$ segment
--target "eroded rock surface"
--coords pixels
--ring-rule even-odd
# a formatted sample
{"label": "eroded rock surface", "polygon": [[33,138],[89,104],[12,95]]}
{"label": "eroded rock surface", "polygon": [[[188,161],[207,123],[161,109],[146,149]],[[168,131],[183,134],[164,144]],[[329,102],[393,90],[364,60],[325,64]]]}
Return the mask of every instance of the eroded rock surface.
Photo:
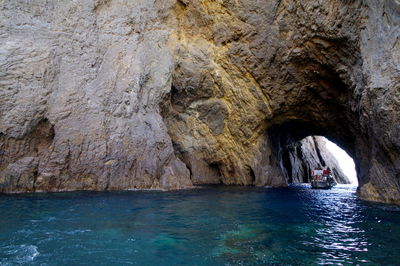
{"label": "eroded rock surface", "polygon": [[[88,189],[93,190],[147,188],[180,188],[192,185],[187,167],[174,156],[172,144],[159,111],[159,103],[170,90],[174,61],[170,46],[171,30],[167,25],[171,11],[176,3],[172,1],[77,1],[21,1],[2,1],[0,5],[1,13],[0,67],[1,71],[0,120],[1,141],[0,184],[1,191],[54,191]],[[34,133],[44,120],[55,132],[41,149],[34,148],[35,143],[43,141],[41,136]],[[25,179],[11,182],[19,172],[27,177],[29,171],[32,178],[27,183]],[[32,159],[32,167],[27,167],[18,161]]]}
{"label": "eroded rock surface", "polygon": [[[51,191],[85,189],[178,188],[207,183],[284,186],[287,182],[279,157],[283,149],[310,135],[325,135],[346,150],[355,160],[360,185],[359,192],[363,199],[400,203],[400,5],[397,0],[369,1],[217,0],[151,0],[24,1],[6,0],[0,3],[0,191]],[[44,123],[53,132],[43,139],[38,136]]]}

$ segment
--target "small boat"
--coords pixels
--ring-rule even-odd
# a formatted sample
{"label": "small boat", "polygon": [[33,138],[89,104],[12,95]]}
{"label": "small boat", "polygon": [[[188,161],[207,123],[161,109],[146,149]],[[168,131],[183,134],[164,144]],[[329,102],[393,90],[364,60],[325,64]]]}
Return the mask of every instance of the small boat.
{"label": "small boat", "polygon": [[311,186],[314,189],[331,189],[332,187],[337,185],[337,184],[334,180],[329,168],[325,170],[317,169],[312,171],[312,175]]}

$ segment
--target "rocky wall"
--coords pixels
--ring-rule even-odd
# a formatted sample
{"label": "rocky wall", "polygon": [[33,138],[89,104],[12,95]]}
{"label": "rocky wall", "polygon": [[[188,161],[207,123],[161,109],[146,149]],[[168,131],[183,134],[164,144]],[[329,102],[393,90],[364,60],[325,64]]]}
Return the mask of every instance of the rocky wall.
{"label": "rocky wall", "polygon": [[6,0],[0,3],[0,188],[2,192],[129,189],[144,188],[175,189],[205,183],[283,186],[288,184],[277,157],[279,149],[310,135],[323,135],[337,143],[355,159],[360,186],[359,193],[363,199],[400,203],[400,155],[399,4],[397,0],[307,1],[279,0],[88,0],[84,1]]}

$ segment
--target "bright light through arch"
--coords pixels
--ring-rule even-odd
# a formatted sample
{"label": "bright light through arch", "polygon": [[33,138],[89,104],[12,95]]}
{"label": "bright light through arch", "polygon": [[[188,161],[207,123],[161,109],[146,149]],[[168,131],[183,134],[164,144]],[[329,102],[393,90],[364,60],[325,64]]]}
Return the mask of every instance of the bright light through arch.
{"label": "bright light through arch", "polygon": [[330,151],[338,162],[344,174],[348,177],[351,182],[352,185],[358,185],[358,182],[355,167],[354,160],[343,150],[334,143],[325,138],[324,137],[325,140],[327,149]]}

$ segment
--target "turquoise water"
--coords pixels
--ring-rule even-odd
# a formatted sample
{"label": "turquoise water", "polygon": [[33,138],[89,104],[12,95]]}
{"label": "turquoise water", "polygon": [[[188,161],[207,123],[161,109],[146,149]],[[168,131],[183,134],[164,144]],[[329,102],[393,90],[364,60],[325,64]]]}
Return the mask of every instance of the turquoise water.
{"label": "turquoise water", "polygon": [[400,265],[400,207],[361,202],[355,195],[355,188],[340,186],[328,191],[311,190],[305,185],[297,185],[284,189],[241,187],[213,187],[171,192],[83,192],[0,196],[0,265],[26,264],[31,265],[203,265],[293,265],[340,264]]}

